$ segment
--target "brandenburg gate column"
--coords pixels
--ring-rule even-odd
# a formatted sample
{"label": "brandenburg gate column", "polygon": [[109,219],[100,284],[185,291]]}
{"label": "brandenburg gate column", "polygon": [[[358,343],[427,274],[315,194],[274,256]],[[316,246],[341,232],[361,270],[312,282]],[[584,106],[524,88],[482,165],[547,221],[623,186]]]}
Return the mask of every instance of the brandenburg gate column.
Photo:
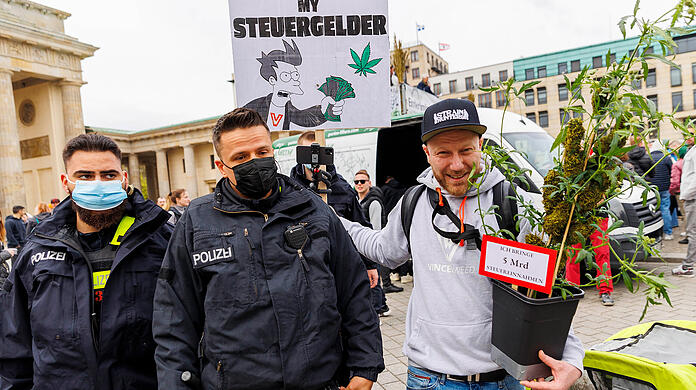
{"label": "brandenburg gate column", "polygon": [[83,114],[82,110],[80,88],[84,83],[81,81],[64,80],[59,83],[62,93],[62,98],[63,116],[65,137],[66,141],[78,135],[86,133],[83,120]]}
{"label": "brandenburg gate column", "polygon": [[129,176],[129,184],[134,186],[136,188],[142,190],[141,186],[140,175],[140,165],[138,156],[134,153],[128,154],[128,164],[129,168],[128,172]]}
{"label": "brandenburg gate column", "polygon": [[3,213],[3,219],[11,212],[11,208],[15,205],[27,206],[23,180],[22,165],[15,103],[11,78],[13,71],[0,68],[0,168],[0,209]]}

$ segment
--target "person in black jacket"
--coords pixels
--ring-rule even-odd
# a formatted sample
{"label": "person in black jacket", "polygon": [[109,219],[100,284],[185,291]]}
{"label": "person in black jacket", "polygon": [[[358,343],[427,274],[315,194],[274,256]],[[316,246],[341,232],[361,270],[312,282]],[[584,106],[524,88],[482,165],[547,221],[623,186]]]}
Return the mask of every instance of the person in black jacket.
{"label": "person in black jacket", "polygon": [[336,382],[344,366],[350,379],[350,388],[369,390],[383,367],[381,335],[377,316],[370,304],[369,283],[359,256],[336,215],[318,196],[277,172],[269,130],[262,118],[253,110],[238,108],[219,119],[213,130],[213,144],[220,159],[215,162],[223,176],[213,193],[194,200],[176,227],[163,264],[154,300],[155,304],[153,333],[157,344],[156,357],[160,389],[338,389]]}
{"label": "person in black jacket", "polygon": [[66,173],[61,175],[63,186],[69,196],[55,208],[52,216],[46,219],[32,231],[0,293],[0,389],[152,389],[157,386],[151,321],[156,280],[172,229],[167,223],[168,213],[144,198],[140,192],[128,185],[128,174],[121,169],[121,152],[115,142],[107,137],[91,133],[78,136],[68,141],[63,152]]}
{"label": "person in black jacket", "polygon": [[653,171],[650,170],[654,163],[650,156],[641,142],[639,141],[636,145],[632,150],[628,152],[628,161],[633,167],[634,171],[637,175],[642,176],[647,172],[648,172],[647,178],[653,176]]}
{"label": "person in black jacket", "polygon": [[[369,220],[375,230],[380,230],[387,224],[387,215],[384,204],[383,194],[379,187],[372,185],[369,174],[365,169],[359,171],[355,174],[354,181],[355,187],[358,194],[361,206],[365,215]],[[403,288],[394,285],[391,281],[390,277],[392,270],[384,266],[380,265],[378,267],[380,278],[384,293],[393,293],[403,291]],[[378,313],[384,316],[389,313],[389,309],[386,303],[386,298],[383,298],[383,307],[377,309]]]}
{"label": "person in black jacket", "polygon": [[[343,177],[337,173],[335,166],[329,165],[325,169],[331,177],[329,189],[331,190],[327,197],[328,204],[332,207],[339,216],[367,227],[372,227],[369,221],[363,213],[359,202],[357,193]],[[310,187],[312,176],[310,169],[298,163],[291,171],[290,177],[306,188]],[[376,264],[365,257],[361,257],[367,269],[371,288],[378,290],[372,292],[378,296],[383,293],[379,284],[379,274]],[[297,145],[302,146],[308,146],[315,142],[315,133],[312,131],[306,131],[298,138]],[[380,300],[377,296],[375,299]]]}
{"label": "person in black jacket", "polygon": [[669,191],[671,180],[672,159],[669,156],[665,157],[664,153],[658,148],[662,145],[658,143],[650,155],[652,161],[655,166],[652,168],[653,174],[649,179],[650,183],[658,188],[660,196],[660,209],[664,223],[664,240],[673,240],[672,231],[673,233],[673,223],[670,210],[670,195]]}
{"label": "person in black jacket", "polygon": [[25,245],[26,239],[26,227],[23,218],[26,215],[25,206],[17,205],[12,208],[13,215],[8,215],[5,221],[5,227],[7,236],[8,248],[15,248],[19,249]]}

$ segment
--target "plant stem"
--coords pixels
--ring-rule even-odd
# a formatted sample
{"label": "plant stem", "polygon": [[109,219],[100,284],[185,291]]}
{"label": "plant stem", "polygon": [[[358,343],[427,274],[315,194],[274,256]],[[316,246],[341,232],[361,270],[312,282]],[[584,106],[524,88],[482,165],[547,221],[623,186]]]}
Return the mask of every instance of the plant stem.
{"label": "plant stem", "polygon": [[[556,260],[555,269],[553,276],[553,284],[555,283],[560,265],[561,260],[565,246],[570,227],[577,202],[578,194],[575,195],[571,209],[566,226],[558,255]],[[589,152],[586,156],[583,167],[583,171],[586,170],[588,162],[589,162],[590,154]],[[595,133],[592,133],[590,138],[589,147],[593,145],[595,137]],[[552,296],[553,292],[548,294],[550,298]]]}

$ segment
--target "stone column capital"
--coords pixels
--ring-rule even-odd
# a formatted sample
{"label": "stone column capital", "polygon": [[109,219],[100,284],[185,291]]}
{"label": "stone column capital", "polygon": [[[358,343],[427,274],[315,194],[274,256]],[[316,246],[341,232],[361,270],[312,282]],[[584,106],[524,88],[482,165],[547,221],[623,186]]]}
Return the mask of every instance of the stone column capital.
{"label": "stone column capital", "polygon": [[16,68],[9,68],[1,67],[0,65],[0,74],[7,74],[11,75],[15,73],[20,71],[20,69]]}
{"label": "stone column capital", "polygon": [[61,79],[63,80],[59,80],[57,84],[62,87],[65,86],[72,86],[81,87],[81,86],[86,84],[87,83],[81,80]]}

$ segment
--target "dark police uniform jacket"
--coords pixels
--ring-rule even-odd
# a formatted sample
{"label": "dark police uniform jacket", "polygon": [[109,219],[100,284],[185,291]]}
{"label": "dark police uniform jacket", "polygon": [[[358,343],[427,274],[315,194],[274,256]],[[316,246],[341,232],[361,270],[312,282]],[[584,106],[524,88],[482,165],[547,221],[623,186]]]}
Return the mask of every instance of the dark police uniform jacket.
{"label": "dark police uniform jacket", "polygon": [[29,237],[0,293],[0,389],[152,389],[157,387],[151,324],[153,296],[158,273],[172,230],[167,222],[169,214],[131,188],[126,214],[134,217],[134,221],[120,241],[108,280],[102,291],[101,320],[97,332],[90,318],[93,311],[93,280],[83,252],[74,237],[75,217],[69,198],[56,207],[54,214],[37,226]]}
{"label": "dark police uniform jacket", "polygon": [[[225,178],[218,182],[215,192],[192,201],[187,211],[177,225],[165,258],[155,294],[154,332],[160,389],[202,388],[207,389],[316,389],[331,381],[341,365],[347,366],[355,375],[374,380],[383,367],[382,345],[378,319],[372,306],[366,271],[350,238],[333,212],[314,194],[287,177],[279,175],[280,194],[266,212],[258,211],[231,194],[232,189]],[[300,253],[285,242],[284,233],[287,227],[303,224],[309,237]]]}

